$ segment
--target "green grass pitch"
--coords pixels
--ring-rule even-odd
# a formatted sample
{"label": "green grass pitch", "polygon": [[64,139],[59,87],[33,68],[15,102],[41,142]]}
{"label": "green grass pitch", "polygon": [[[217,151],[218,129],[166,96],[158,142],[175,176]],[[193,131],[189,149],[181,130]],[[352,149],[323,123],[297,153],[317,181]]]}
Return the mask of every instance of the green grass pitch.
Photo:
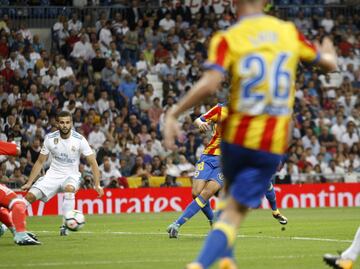
{"label": "green grass pitch", "polygon": [[[180,269],[195,258],[203,244],[204,238],[209,229],[206,219],[201,212],[181,228],[179,239],[168,239],[165,229],[180,213],[136,214],[131,214],[92,216],[87,216],[87,223],[82,231],[70,234],[67,238],[58,236],[61,217],[36,217],[28,218],[28,229],[37,232],[43,246],[21,247],[15,245],[9,233],[0,239],[0,268],[78,268],[100,268],[149,269],[162,268]],[[344,250],[350,243],[360,222],[360,208],[326,209],[294,209],[282,210],[289,220],[285,231],[281,230],[281,226],[273,219],[269,210],[258,210],[251,213],[240,230],[236,248],[239,269],[281,268],[292,269],[310,269],[327,268],[322,261],[322,255],[327,252],[334,253],[338,250]],[[359,260],[354,268],[360,268]]]}

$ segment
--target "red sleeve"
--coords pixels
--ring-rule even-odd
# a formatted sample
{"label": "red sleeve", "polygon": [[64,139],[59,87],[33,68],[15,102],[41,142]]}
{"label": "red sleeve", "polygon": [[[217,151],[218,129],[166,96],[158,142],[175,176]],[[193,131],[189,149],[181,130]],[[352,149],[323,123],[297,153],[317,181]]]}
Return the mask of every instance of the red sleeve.
{"label": "red sleeve", "polygon": [[217,121],[219,116],[221,113],[221,107],[220,105],[216,105],[207,112],[201,116],[201,120],[204,121],[208,122],[210,121],[215,122]]}
{"label": "red sleeve", "polygon": [[16,144],[8,142],[0,141],[0,155],[7,155],[16,156],[17,154],[17,148]]}
{"label": "red sleeve", "polygon": [[211,40],[208,52],[208,56],[207,60],[203,66],[207,69],[213,69],[218,71],[222,73],[226,72],[230,65],[230,59],[229,44],[225,37],[221,34],[216,34]]}

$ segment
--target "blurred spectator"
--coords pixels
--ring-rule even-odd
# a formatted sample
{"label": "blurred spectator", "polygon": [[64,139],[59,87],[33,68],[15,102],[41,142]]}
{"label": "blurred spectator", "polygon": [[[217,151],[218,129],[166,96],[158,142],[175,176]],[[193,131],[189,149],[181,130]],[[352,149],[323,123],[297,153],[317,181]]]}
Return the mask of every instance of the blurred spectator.
{"label": "blurred spectator", "polygon": [[12,174],[9,177],[9,179],[7,185],[11,188],[19,188],[26,183],[27,179],[27,177],[26,176],[22,174],[20,167],[15,167]]}
{"label": "blurred spectator", "polygon": [[0,183],[1,183],[5,184],[9,182],[9,178],[5,175],[5,172],[3,166],[0,166]]}
{"label": "blurred spectator", "polygon": [[68,28],[70,31],[73,30],[77,33],[79,33],[82,27],[82,23],[78,18],[77,12],[76,14],[75,11],[72,15],[72,17],[68,22]]}
{"label": "blurred spectator", "polygon": [[87,36],[84,34],[82,34],[80,38],[80,41],[76,42],[74,46],[70,55],[72,57],[79,61],[78,64],[83,63],[83,61],[89,61],[93,58],[95,57],[95,53],[90,43],[87,39]]}
{"label": "blurred spectator", "polygon": [[331,13],[330,11],[326,11],[325,16],[326,17],[322,19],[320,23],[321,26],[324,27],[325,31],[329,34],[334,26],[334,22],[332,18],[331,17]]}
{"label": "blurred spectator", "polygon": [[324,175],[328,182],[334,182],[338,181],[342,182],[343,181],[345,172],[343,168],[338,165],[337,165],[335,160],[331,160],[329,166],[323,171]]}
{"label": "blurred spectator", "polygon": [[97,151],[96,158],[98,165],[100,165],[102,164],[105,157],[111,157],[112,155],[111,145],[109,140],[105,140],[103,144],[99,149],[99,150]]}
{"label": "blurred spectator", "polygon": [[70,66],[69,67],[66,60],[65,59],[61,59],[60,61],[60,65],[57,69],[57,75],[60,80],[63,79],[69,79],[71,75],[72,76],[75,74]]}
{"label": "blurred spectator", "polygon": [[165,178],[165,182],[160,185],[160,187],[176,187],[180,186],[179,183],[176,182],[176,177],[170,175],[166,175]]}
{"label": "blurred spectator", "polygon": [[354,143],[358,143],[359,141],[359,137],[357,133],[356,132],[355,125],[353,121],[349,121],[347,124],[347,131],[343,134],[341,138],[341,142],[347,145],[349,149],[350,148],[351,148]]}
{"label": "blurred spectator", "polygon": [[99,39],[101,46],[102,51],[105,52],[109,50],[110,48],[110,44],[112,41],[113,40],[111,30],[111,21],[106,21],[105,26],[101,28],[101,29],[99,33]]}
{"label": "blurred spectator", "polygon": [[149,188],[150,186],[149,180],[148,176],[144,175],[141,177],[141,183],[140,188]]}
{"label": "blurred spectator", "polygon": [[192,177],[194,173],[195,169],[195,166],[190,163],[185,157],[184,155],[180,155],[179,162],[178,166],[177,164],[178,171],[179,169],[179,174],[183,177]]}
{"label": "blurred spectator", "polygon": [[128,188],[127,180],[123,178],[122,178],[121,174],[118,170],[111,166],[110,160],[107,156],[104,160],[103,164],[99,166],[99,169],[101,173],[101,182],[100,180],[101,186],[102,186],[106,188],[117,188],[121,187]]}
{"label": "blurred spectator", "polygon": [[140,10],[138,0],[132,0],[130,4],[130,7],[126,10],[125,15],[126,13],[126,18],[128,22],[130,27],[134,27],[139,20],[142,20],[143,16],[141,9]]}
{"label": "blurred spectator", "polygon": [[100,124],[96,123],[98,124],[95,124],[94,129],[89,133],[88,140],[90,145],[96,150],[97,150],[102,146],[106,139],[106,138],[103,132],[101,131],[100,130]]}
{"label": "blurred spectator", "polygon": [[5,163],[5,174],[7,177],[11,177],[11,175],[13,175],[15,169],[20,167],[20,163],[18,162],[14,156],[9,156],[7,161]]}

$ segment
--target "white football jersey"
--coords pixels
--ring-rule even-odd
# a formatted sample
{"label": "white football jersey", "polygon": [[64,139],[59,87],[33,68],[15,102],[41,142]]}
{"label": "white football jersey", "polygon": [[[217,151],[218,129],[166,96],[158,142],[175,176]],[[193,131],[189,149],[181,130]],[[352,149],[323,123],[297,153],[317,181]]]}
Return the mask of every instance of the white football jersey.
{"label": "white football jersey", "polygon": [[52,159],[49,170],[48,169],[47,173],[54,173],[58,175],[71,176],[80,176],[79,169],[79,163],[81,154],[88,156],[94,153],[90,147],[86,139],[80,134],[73,130],[71,130],[71,134],[69,138],[65,139],[61,138],[60,131],[56,131],[52,133],[47,134],[44,141],[43,146],[40,153],[46,155],[51,154]]}

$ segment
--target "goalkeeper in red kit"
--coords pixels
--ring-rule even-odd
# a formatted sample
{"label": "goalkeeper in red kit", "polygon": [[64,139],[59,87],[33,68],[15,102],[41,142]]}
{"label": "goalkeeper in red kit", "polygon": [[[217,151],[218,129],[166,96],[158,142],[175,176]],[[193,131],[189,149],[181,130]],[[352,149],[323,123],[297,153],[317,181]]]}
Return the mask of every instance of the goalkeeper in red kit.
{"label": "goalkeeper in red kit", "polygon": [[[0,226],[0,235],[1,237],[8,228],[14,235],[14,242],[19,245],[36,245],[40,244],[36,236],[32,233],[26,231],[26,205],[23,198],[18,197],[16,193],[11,190],[4,185],[0,184],[0,221],[5,224]],[[15,143],[0,141],[0,155],[8,155],[15,156],[20,154],[20,149]]]}

